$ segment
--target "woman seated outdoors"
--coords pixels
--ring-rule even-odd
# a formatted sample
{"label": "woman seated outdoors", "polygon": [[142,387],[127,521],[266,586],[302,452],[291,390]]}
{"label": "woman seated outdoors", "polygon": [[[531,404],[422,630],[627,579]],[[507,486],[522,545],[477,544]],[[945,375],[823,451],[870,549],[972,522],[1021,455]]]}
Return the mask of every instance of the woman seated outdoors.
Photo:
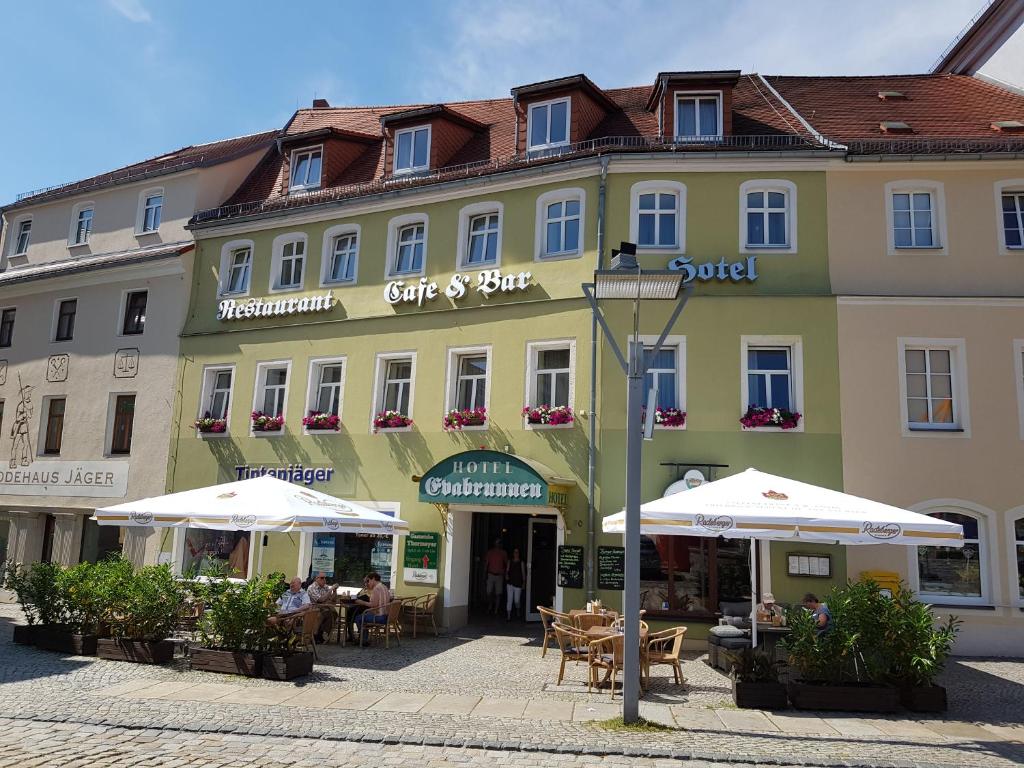
{"label": "woman seated outdoors", "polygon": [[388,590],[382,582],[380,574],[376,572],[371,572],[364,578],[369,591],[368,600],[354,600],[355,604],[367,609],[355,617],[354,622],[359,633],[360,646],[363,646],[363,625],[367,623],[386,624],[388,619],[388,607],[390,603],[390,595]]}

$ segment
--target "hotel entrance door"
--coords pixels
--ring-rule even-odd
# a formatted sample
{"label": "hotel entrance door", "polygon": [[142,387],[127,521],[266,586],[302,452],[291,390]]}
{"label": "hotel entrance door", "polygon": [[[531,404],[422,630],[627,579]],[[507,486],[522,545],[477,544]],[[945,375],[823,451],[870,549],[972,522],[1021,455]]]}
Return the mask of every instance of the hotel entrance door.
{"label": "hotel entrance door", "polygon": [[526,618],[530,621],[540,621],[540,616],[536,606],[552,607],[554,603],[556,584],[557,527],[554,517],[530,517],[528,530],[527,579],[525,594]]}

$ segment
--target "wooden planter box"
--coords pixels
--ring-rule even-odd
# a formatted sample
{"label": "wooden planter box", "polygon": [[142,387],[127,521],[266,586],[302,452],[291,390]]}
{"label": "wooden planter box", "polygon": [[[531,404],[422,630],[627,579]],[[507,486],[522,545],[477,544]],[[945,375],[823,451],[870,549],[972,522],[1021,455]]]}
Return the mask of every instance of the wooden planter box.
{"label": "wooden planter box", "polygon": [[287,656],[277,656],[265,654],[262,659],[262,676],[267,679],[276,680],[289,680],[307,675],[313,671],[314,657],[311,651],[293,653]]}
{"label": "wooden planter box", "polygon": [[73,633],[62,628],[48,627],[37,627],[34,634],[34,641],[37,648],[70,655],[91,656],[96,654],[97,640],[96,635],[85,635]]}
{"label": "wooden planter box", "polygon": [[879,685],[834,685],[799,682],[790,682],[787,688],[789,698],[794,708],[805,710],[829,710],[867,712],[895,712],[899,707],[899,691],[894,687]]}
{"label": "wooden planter box", "polygon": [[788,708],[787,692],[784,684],[777,682],[747,682],[732,680],[733,699],[737,707],[744,708],[775,710]]}
{"label": "wooden planter box", "polygon": [[167,640],[153,642],[147,641],[137,641],[118,638],[102,638],[97,641],[97,656],[104,659],[149,664],[159,664],[171,662],[174,655],[174,642]]}
{"label": "wooden planter box", "polygon": [[254,653],[226,651],[199,647],[192,647],[190,654],[191,669],[220,673],[241,675],[251,677],[260,677],[262,666],[262,655]]}
{"label": "wooden planter box", "polygon": [[17,644],[29,645],[33,645],[35,641],[37,626],[33,625],[15,625],[13,628],[13,634],[12,641]]}
{"label": "wooden planter box", "polygon": [[908,687],[900,689],[900,700],[904,707],[913,712],[939,713],[947,711],[948,706],[946,690],[943,686],[933,685],[932,686]]}

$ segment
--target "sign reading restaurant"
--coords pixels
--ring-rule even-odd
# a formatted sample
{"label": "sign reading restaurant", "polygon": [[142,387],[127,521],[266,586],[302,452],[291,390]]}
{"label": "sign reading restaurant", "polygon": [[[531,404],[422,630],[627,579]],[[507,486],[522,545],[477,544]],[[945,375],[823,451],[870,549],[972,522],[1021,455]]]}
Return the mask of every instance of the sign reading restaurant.
{"label": "sign reading restaurant", "polygon": [[467,451],[446,458],[427,471],[419,481],[419,500],[431,503],[468,503],[490,505],[548,505],[548,482],[524,461],[512,455],[490,450]]}
{"label": "sign reading restaurant", "polygon": [[285,316],[330,311],[335,305],[333,291],[329,290],[325,294],[284,299],[250,298],[246,300],[224,299],[218,303],[217,320],[240,320],[261,317]]}

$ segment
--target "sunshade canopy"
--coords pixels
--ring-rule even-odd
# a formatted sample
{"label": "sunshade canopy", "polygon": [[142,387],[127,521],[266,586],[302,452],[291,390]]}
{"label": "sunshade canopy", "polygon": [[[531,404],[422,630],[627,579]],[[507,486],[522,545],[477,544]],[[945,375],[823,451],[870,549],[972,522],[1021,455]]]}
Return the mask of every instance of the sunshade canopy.
{"label": "sunshade canopy", "polygon": [[[877,544],[930,545],[959,547],[963,545],[963,529],[960,525],[848,494],[761,472],[754,468],[740,473],[643,504],[640,509],[641,531],[644,535],[676,535],[763,539],[792,539],[849,544]],[[603,531],[610,533],[625,533],[625,512],[603,518]]]}
{"label": "sunshade canopy", "polygon": [[268,475],[96,509],[93,519],[99,524],[133,527],[188,527],[204,529],[292,532],[348,532],[405,535],[408,531],[408,523],[351,501],[343,500]]}

